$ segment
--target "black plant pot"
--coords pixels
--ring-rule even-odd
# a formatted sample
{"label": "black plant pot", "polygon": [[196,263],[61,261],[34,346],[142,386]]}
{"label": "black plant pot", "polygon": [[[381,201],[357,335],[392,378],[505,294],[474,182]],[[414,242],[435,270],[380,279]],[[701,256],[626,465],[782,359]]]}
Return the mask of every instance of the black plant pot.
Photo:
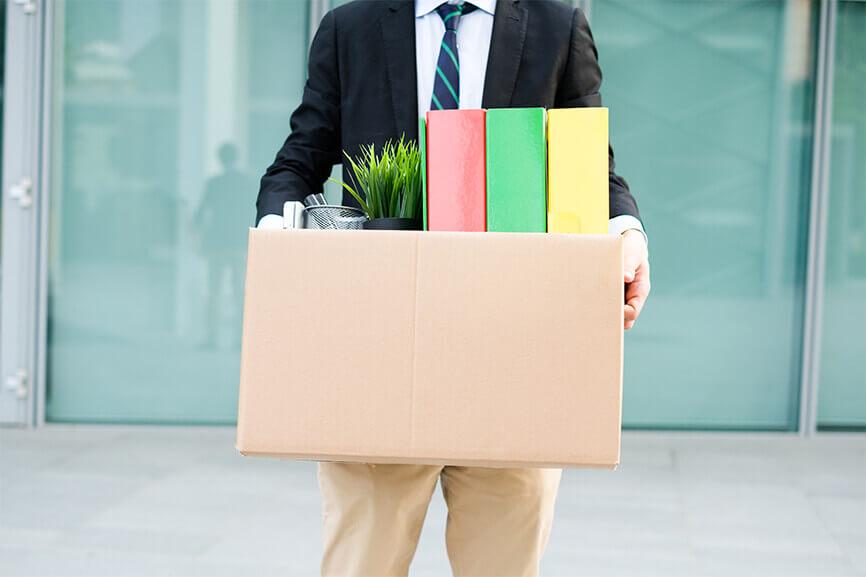
{"label": "black plant pot", "polygon": [[421,219],[405,218],[379,218],[366,221],[362,224],[363,228],[369,230],[405,230],[418,231],[422,230],[422,223]]}

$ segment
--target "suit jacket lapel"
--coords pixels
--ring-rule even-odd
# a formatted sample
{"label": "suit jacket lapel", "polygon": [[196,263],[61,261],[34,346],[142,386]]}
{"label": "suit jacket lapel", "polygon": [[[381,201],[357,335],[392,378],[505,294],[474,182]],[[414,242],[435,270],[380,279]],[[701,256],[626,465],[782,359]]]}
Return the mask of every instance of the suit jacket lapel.
{"label": "suit jacket lapel", "polygon": [[417,81],[416,77],[414,3],[410,0],[391,0],[388,5],[380,22],[387,65],[387,71],[391,94],[391,102],[398,134],[405,134],[407,138],[417,138]]}
{"label": "suit jacket lapel", "polygon": [[489,54],[482,100],[482,108],[502,108],[510,105],[517,77],[525,40],[528,18],[528,11],[519,5],[519,0],[498,0],[495,11],[491,42],[491,49]]}

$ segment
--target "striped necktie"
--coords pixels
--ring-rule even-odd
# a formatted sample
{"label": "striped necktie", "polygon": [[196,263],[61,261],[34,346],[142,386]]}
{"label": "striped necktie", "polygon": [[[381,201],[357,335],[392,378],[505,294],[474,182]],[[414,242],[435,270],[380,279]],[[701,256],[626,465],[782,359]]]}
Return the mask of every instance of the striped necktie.
{"label": "striped necktie", "polygon": [[442,3],[436,10],[445,24],[445,33],[442,41],[437,64],[432,97],[430,106],[430,110],[459,109],[459,60],[457,42],[457,29],[459,21],[462,15],[469,13],[477,8],[473,5],[465,2],[461,4]]}

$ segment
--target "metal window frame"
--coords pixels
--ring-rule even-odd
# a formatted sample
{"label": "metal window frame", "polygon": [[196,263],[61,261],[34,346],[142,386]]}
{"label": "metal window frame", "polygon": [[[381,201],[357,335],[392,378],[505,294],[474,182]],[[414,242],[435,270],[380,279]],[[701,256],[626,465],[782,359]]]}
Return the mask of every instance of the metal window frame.
{"label": "metal window frame", "polygon": [[332,0],[308,0],[308,36],[307,41],[309,46],[312,42],[320,22],[325,15],[332,7]]}
{"label": "metal window frame", "polygon": [[828,203],[829,199],[833,102],[838,4],[838,0],[821,0],[817,43],[814,127],[808,234],[807,263],[799,412],[798,433],[807,437],[815,435],[818,429],[818,413],[824,297]]}
{"label": "metal window frame", "polygon": [[60,44],[55,37],[55,19],[58,8],[54,1],[45,1],[43,10],[44,16],[42,46],[42,86],[43,96],[41,104],[42,121],[41,132],[41,158],[40,173],[42,185],[40,192],[41,199],[39,217],[37,265],[38,271],[38,301],[36,315],[36,336],[35,411],[35,426],[41,426],[45,424],[47,380],[47,342],[49,263],[49,231],[51,199],[50,190],[52,168],[54,159],[52,138],[54,111],[53,97],[54,81],[54,62],[55,46]]}
{"label": "metal window frame", "polygon": [[[44,81],[44,0],[8,0],[6,6],[5,92],[4,107],[2,201],[3,205],[2,258],[3,281],[0,311],[0,424],[31,426],[41,422],[39,398],[42,393],[38,356],[42,350],[36,331],[39,309],[41,275],[39,265],[40,261],[43,199],[42,145]],[[17,200],[22,190],[27,202]],[[20,187],[23,182],[29,182],[29,186]]]}

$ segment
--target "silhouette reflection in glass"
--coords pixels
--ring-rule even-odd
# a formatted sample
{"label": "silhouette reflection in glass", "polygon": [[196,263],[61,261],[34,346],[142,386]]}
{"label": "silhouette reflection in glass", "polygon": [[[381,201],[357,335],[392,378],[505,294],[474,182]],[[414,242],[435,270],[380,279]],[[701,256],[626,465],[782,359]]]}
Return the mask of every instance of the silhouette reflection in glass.
{"label": "silhouette reflection in glass", "polygon": [[222,172],[207,180],[200,204],[195,215],[195,225],[199,233],[200,247],[207,266],[207,282],[205,290],[206,315],[205,326],[206,334],[205,347],[228,348],[239,344],[242,294],[245,260],[247,232],[253,221],[254,198],[257,191],[256,180],[237,168],[238,149],[233,143],[225,143],[217,149]]}

